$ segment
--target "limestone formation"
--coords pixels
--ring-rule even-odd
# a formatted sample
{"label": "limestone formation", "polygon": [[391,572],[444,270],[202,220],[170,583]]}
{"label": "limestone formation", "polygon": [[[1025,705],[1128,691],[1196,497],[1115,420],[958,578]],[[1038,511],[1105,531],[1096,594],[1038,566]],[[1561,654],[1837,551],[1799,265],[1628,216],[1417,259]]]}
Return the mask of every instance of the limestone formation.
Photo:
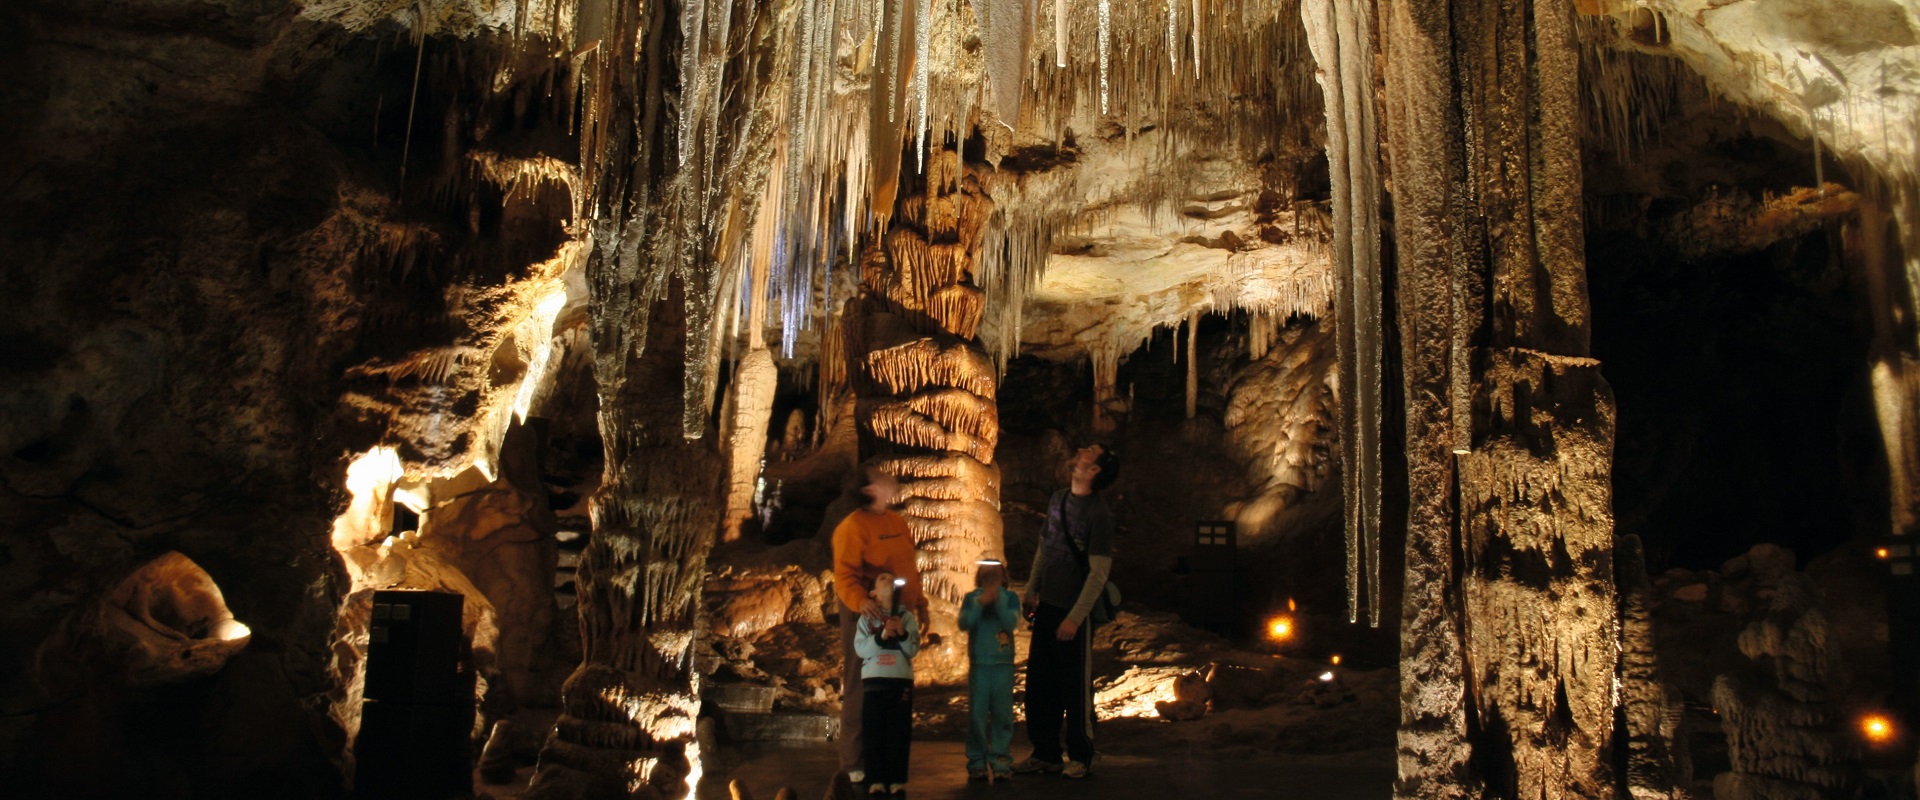
{"label": "limestone formation", "polygon": [[1739,652],[1751,661],[1744,669],[1722,675],[1714,682],[1713,699],[1726,733],[1732,770],[1714,777],[1714,797],[1729,800],[1752,798],[1824,798],[1849,794],[1859,782],[1857,755],[1848,737],[1847,723],[1836,706],[1844,676],[1837,654],[1829,645],[1829,623],[1821,609],[1816,587],[1806,575],[1794,573],[1779,581],[1766,615],[1739,633]]}
{"label": "limestone formation", "polygon": [[[1681,371],[1745,374],[1833,357],[1837,408],[1786,406],[1768,424],[1822,433],[1833,451],[1778,455],[1832,463],[1846,513],[1805,526],[1824,544],[1920,531],[1920,14],[1912,0],[1298,0],[869,2],[865,0],[277,0],[144,3],[19,0],[0,13],[0,286],[0,521],[0,774],[11,797],[339,797],[350,790],[373,591],[457,591],[480,686],[484,777],[501,781],[540,751],[528,797],[685,797],[700,767],[700,669],[777,684],[783,705],[815,709],[835,701],[819,542],[768,549],[750,535],[807,540],[832,485],[868,457],[897,474],[942,634],[980,556],[1007,556],[1003,525],[1035,514],[1000,482],[1090,432],[1141,444],[1130,456],[1219,485],[1203,498],[1125,516],[1131,569],[1179,592],[1194,519],[1237,518],[1246,544],[1282,541],[1299,561],[1319,552],[1316,492],[1343,492],[1348,615],[1390,629],[1331,632],[1274,660],[1136,615],[1108,627],[1102,709],[1143,717],[1184,747],[1383,747],[1398,681],[1398,797],[1677,798],[1693,788],[1681,724],[1719,708],[1732,769],[1714,780],[1721,797],[1822,797],[1879,791],[1846,743],[1839,707],[1869,699],[1844,670],[1912,637],[1882,609],[1882,563],[1835,570],[1860,593],[1823,604],[1788,549],[1757,547],[1722,569],[1646,578],[1644,562],[1717,562],[1716,546],[1641,529],[1612,462],[1715,443],[1679,424],[1628,436],[1626,424],[1673,410],[1623,400],[1663,373],[1628,371],[1595,336],[1640,330],[1613,314],[1673,298],[1702,275],[1787,300],[1857,296],[1820,331],[1793,329],[1733,290],[1686,314],[1778,326],[1791,354],[1649,330]],[[1380,645],[1398,636],[1399,671],[1328,669],[1321,643]],[[1159,328],[1184,328],[1184,366],[1148,364]],[[1343,715],[1359,721],[1295,728],[1222,714]],[[1007,377],[1056,369],[1078,388],[1029,394]],[[926,656],[930,681],[957,676],[961,639]],[[1675,658],[1673,639],[1703,632],[1701,653]],[[1769,478],[1741,468],[1674,484]],[[1748,399],[1731,385],[1692,417]],[[1806,486],[1745,488],[1798,500]],[[774,409],[790,415],[769,458]],[[1242,595],[1242,615],[1281,599]]]}
{"label": "limestone formation", "polygon": [[933,604],[933,629],[950,635],[957,602],[970,588],[977,559],[1003,556],[995,448],[998,441],[995,370],[976,341],[980,317],[979,292],[972,284],[983,231],[992,206],[958,152],[939,148],[930,155],[924,190],[905,199],[885,242],[867,258],[866,299],[853,305],[861,335],[849,343],[848,355],[857,360],[855,388],[863,437],[872,437],[864,449],[882,457],[880,465],[901,479],[901,510],[913,532],[923,583]]}
{"label": "limestone formation", "polygon": [[[76,659],[88,662],[86,670],[103,672],[128,686],[150,686],[177,682],[217,672],[251,640],[251,629],[234,617],[214,579],[190,559],[177,552],[168,552],[133,571],[89,608],[67,621],[58,637],[39,655],[42,662],[64,663]],[[79,676],[63,676],[61,683]]]}

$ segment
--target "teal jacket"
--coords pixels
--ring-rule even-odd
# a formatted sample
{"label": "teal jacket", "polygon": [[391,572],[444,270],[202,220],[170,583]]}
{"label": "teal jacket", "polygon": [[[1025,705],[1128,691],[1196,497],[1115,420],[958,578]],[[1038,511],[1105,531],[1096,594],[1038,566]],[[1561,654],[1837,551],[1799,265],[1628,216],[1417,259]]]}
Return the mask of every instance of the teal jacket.
{"label": "teal jacket", "polygon": [[996,601],[990,607],[980,603],[981,591],[977,589],[967,594],[961,604],[958,623],[960,629],[968,632],[970,660],[972,664],[1010,665],[1014,663],[1013,635],[1017,629],[1020,605],[1019,597],[1003,586]]}
{"label": "teal jacket", "polygon": [[903,623],[904,635],[898,639],[882,638],[885,621],[863,616],[856,622],[854,643],[856,654],[862,659],[861,678],[892,678],[912,680],[914,676],[911,660],[918,652],[919,625],[912,611],[902,610],[897,614]]}

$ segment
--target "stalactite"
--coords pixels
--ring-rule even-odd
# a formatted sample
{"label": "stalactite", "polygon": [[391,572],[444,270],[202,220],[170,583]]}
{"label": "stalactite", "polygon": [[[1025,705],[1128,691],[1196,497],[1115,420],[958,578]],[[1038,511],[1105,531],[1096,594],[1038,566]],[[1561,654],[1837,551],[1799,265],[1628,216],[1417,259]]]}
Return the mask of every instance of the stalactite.
{"label": "stalactite", "polygon": [[1190,420],[1195,418],[1197,414],[1199,375],[1197,355],[1197,342],[1200,314],[1196,312],[1190,315],[1187,325],[1188,332],[1186,353],[1187,367],[1186,394],[1186,418]]}
{"label": "stalactite", "polygon": [[915,14],[915,58],[913,72],[914,100],[917,120],[914,130],[914,139],[917,155],[916,170],[923,173],[926,168],[926,151],[930,110],[929,101],[929,72],[931,68],[931,42],[934,19],[933,0],[907,0],[920,9],[920,3],[925,2],[928,6]]}
{"label": "stalactite", "polygon": [[1098,31],[1097,36],[1100,94],[1100,114],[1107,114],[1110,91],[1109,70],[1110,61],[1112,13],[1111,0],[1098,0]]}
{"label": "stalactite", "polygon": [[1321,71],[1327,118],[1327,149],[1332,182],[1335,267],[1335,319],[1338,330],[1343,468],[1350,579],[1348,588],[1349,618],[1356,621],[1364,607],[1370,625],[1378,626],[1381,611],[1379,555],[1381,486],[1382,340],[1379,217],[1380,196],[1378,134],[1374,119],[1373,29],[1371,7],[1342,0],[1307,0],[1300,8],[1314,58],[1325,66]]}
{"label": "stalactite", "polygon": [[1069,25],[1067,13],[1067,6],[1068,0],[1054,0],[1053,9],[1055,24],[1055,68],[1066,68],[1068,64],[1067,46]]}
{"label": "stalactite", "polygon": [[1179,73],[1179,37],[1178,26],[1179,16],[1178,12],[1179,0],[1167,0],[1166,46],[1169,63],[1169,74],[1175,78]]}

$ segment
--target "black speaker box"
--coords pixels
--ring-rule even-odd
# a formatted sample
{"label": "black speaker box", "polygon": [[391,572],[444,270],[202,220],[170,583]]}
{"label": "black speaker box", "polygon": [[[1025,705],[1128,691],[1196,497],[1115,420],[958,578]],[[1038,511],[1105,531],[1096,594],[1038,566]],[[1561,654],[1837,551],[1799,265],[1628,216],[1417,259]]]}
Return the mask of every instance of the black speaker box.
{"label": "black speaker box", "polygon": [[443,703],[471,702],[471,688],[462,677],[462,662],[466,645],[462,630],[463,597],[456,593],[388,590],[375,592],[370,628],[363,696],[368,700],[384,702]]}

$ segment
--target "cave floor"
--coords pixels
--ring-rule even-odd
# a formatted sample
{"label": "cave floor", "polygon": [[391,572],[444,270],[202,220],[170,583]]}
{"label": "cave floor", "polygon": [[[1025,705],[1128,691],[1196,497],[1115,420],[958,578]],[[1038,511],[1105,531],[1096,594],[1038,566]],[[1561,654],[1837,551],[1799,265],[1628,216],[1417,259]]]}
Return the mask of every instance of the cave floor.
{"label": "cave floor", "polygon": [[[1022,798],[1132,800],[1179,798],[1286,798],[1290,800],[1373,800],[1390,797],[1394,771],[1393,752],[1384,749],[1332,756],[1271,755],[1215,758],[1185,753],[1162,758],[1132,754],[1100,757],[1092,776],[1076,782],[1053,775],[1015,776],[1010,782],[968,783],[965,771],[964,743],[951,740],[919,740],[913,744],[909,796],[918,800],[948,800],[954,798]],[[802,800],[823,796],[838,766],[834,748],[824,744],[727,749],[709,759],[697,800],[727,800],[729,781],[740,779],[757,800],[770,800],[781,786],[791,787]],[[1016,740],[1015,758],[1025,757],[1025,747]]]}

